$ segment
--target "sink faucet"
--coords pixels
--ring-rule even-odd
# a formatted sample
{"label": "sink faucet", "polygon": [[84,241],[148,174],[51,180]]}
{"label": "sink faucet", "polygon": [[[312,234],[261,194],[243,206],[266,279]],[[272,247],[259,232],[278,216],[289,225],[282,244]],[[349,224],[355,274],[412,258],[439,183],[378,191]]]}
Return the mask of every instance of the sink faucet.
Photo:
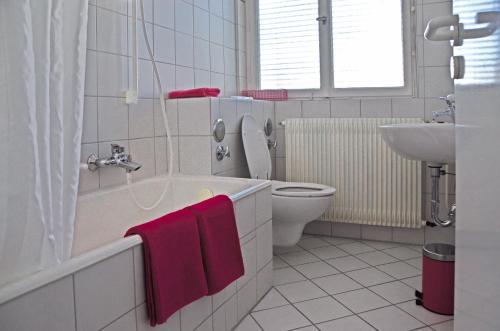
{"label": "sink faucet", "polygon": [[88,168],[91,171],[95,171],[99,168],[106,167],[117,167],[125,169],[127,173],[141,169],[141,165],[132,161],[131,155],[124,153],[124,147],[115,144],[111,144],[111,156],[107,158],[98,158],[96,154],[91,154],[87,160]]}
{"label": "sink faucet", "polygon": [[436,111],[432,112],[432,121],[435,122],[443,122],[445,118],[449,120],[453,123],[455,122],[455,98],[454,94],[451,94],[445,97],[440,97],[440,101],[441,100],[445,101],[447,105],[447,109],[443,111]]}

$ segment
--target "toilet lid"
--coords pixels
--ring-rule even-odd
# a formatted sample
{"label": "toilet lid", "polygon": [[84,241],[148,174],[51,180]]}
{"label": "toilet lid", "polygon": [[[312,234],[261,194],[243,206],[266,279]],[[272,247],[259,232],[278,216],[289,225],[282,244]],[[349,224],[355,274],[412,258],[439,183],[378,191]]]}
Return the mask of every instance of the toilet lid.
{"label": "toilet lid", "polygon": [[260,126],[251,115],[247,114],[243,116],[242,125],[242,138],[247,162],[251,178],[258,179],[270,179],[272,170],[272,163],[265,135],[263,130],[264,126]]}
{"label": "toilet lid", "polygon": [[316,197],[333,196],[337,190],[335,188],[321,184],[309,183],[292,182],[272,181],[272,194],[276,196],[293,197]]}

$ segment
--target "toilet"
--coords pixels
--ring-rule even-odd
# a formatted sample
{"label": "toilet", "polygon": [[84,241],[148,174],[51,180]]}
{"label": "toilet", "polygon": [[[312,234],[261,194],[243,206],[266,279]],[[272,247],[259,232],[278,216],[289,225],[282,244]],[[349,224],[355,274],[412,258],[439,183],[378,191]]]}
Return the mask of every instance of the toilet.
{"label": "toilet", "polygon": [[[335,193],[335,188],[320,184],[276,181],[272,181],[272,209],[273,231],[273,245],[287,247],[295,245],[299,240],[306,224],[320,217],[326,210],[332,202],[333,197]],[[247,114],[242,118],[242,138],[248,166],[251,178],[258,179],[270,179],[272,171],[272,164],[267,142],[264,132],[263,126],[259,125],[252,116]]]}

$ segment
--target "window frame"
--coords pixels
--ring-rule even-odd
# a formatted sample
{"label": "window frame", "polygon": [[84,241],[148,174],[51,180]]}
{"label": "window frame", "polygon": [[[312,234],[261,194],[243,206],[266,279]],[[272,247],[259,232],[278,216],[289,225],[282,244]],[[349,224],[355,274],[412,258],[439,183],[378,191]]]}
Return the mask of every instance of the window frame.
{"label": "window frame", "polygon": [[[415,0],[400,0],[402,5],[403,52],[404,70],[404,87],[368,88],[337,88],[333,86],[334,79],[333,56],[331,24],[332,18],[330,0],[318,0],[318,17],[323,16],[327,17],[326,25],[318,21],[320,56],[320,81],[321,87],[317,89],[288,89],[289,98],[305,98],[364,97],[405,96],[416,96],[416,78],[417,74],[416,55],[416,25]],[[246,0],[246,26],[247,34],[246,38],[247,58],[247,85],[249,89],[260,89],[260,83],[259,50],[260,46],[258,26],[258,0]]]}

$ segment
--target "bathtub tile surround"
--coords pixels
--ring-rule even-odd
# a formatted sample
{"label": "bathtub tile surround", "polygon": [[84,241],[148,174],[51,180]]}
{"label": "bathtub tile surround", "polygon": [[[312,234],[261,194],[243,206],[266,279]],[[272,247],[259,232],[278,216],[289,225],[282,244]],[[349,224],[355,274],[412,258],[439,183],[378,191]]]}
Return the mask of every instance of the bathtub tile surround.
{"label": "bathtub tile surround", "polygon": [[[44,283],[42,279],[30,280],[40,283],[33,291],[25,290],[24,294],[8,299],[0,304],[0,330],[50,330],[79,331],[112,330],[129,331],[151,330],[147,316],[144,289],[142,247],[138,236],[132,236],[77,256],[67,264],[61,265],[58,270],[47,270],[46,273],[59,272],[59,276],[54,276]],[[271,187],[263,181],[251,181],[243,180],[239,185],[240,193],[235,187],[227,190],[236,190],[232,196],[240,235],[240,241],[246,271],[245,275],[215,295],[203,298],[183,308],[175,314],[165,324],[153,329],[186,331],[201,330],[220,331],[233,329],[250,311],[272,286],[272,240],[270,236],[272,224],[271,213],[266,201],[271,200]]]}
{"label": "bathtub tile surround", "polygon": [[[435,314],[414,303],[414,291],[421,286],[420,270],[415,267],[410,255],[394,257],[396,251],[405,251],[420,254],[421,246],[398,244],[388,242],[304,235],[296,247],[275,250],[273,259],[275,264],[274,286],[254,308],[251,314],[238,325],[235,331],[260,330],[385,330],[452,330],[453,317]],[[298,264],[285,262],[290,255],[308,253],[315,257],[316,262],[308,261]],[[344,252],[342,257],[324,258],[316,253],[318,248],[334,248]],[[369,247],[370,253],[350,253],[342,248],[355,246],[360,247]],[[374,264],[376,255],[389,257]],[[408,271],[405,273],[395,273],[395,269]],[[363,258],[375,266],[362,262]]]}

